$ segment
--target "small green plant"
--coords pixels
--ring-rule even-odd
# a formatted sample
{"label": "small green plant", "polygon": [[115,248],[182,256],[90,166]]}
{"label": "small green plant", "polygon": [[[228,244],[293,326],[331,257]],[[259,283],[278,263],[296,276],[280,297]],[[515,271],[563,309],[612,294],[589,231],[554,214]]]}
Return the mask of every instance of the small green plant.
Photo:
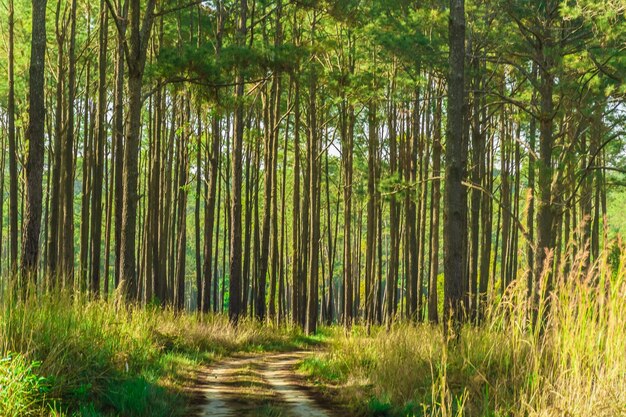
{"label": "small green plant", "polygon": [[303,372],[309,374],[314,375],[321,379],[321,380],[333,382],[341,382],[345,380],[348,370],[341,366],[341,364],[336,362],[323,360],[317,357],[311,357],[305,359],[300,365],[299,369]]}
{"label": "small green plant", "polygon": [[393,407],[388,400],[384,400],[376,397],[372,397],[368,402],[367,406],[368,414],[374,417],[380,417],[389,416],[393,409]]}
{"label": "small green plant", "polygon": [[264,404],[254,413],[255,417],[283,417],[285,414],[282,408],[269,404]]}
{"label": "small green plant", "polygon": [[37,410],[44,400],[49,388],[46,378],[37,375],[35,371],[40,367],[41,363],[36,361],[28,361],[21,354],[9,354],[0,360],[0,415],[8,417],[13,417],[35,415],[34,410]]}

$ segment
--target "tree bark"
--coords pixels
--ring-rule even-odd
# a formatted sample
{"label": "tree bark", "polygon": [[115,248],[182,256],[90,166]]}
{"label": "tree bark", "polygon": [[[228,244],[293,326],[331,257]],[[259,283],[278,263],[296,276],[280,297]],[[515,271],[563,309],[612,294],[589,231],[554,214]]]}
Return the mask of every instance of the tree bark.
{"label": "tree bark", "polygon": [[428,320],[433,323],[437,323],[439,319],[438,308],[438,286],[439,264],[439,240],[440,218],[441,182],[440,178],[441,174],[441,150],[442,152],[441,140],[442,99],[437,97],[435,107],[433,125],[434,125],[433,144],[433,165],[432,172],[433,182],[431,190],[431,203],[432,209],[431,232],[431,242],[430,261],[431,265],[429,281],[428,314]]}
{"label": "tree bark", "polygon": [[353,285],[352,248],[352,236],[351,232],[352,218],[352,184],[353,172],[352,168],[353,160],[353,136],[354,110],[352,106],[348,104],[344,96],[341,112],[342,114],[341,120],[342,152],[342,166],[344,174],[343,193],[344,206],[343,227],[343,285],[344,289],[343,316],[343,323],[346,328],[350,328],[353,320],[353,295],[354,289]]}
{"label": "tree bark", "polygon": [[188,143],[190,136],[189,126],[190,120],[189,96],[184,99],[185,110],[181,111],[181,118],[185,118],[182,124],[184,131],[179,139],[178,164],[178,182],[177,186],[178,200],[178,232],[175,277],[174,308],[178,311],[183,311],[185,304],[185,281],[186,259],[186,228],[188,165]]}
{"label": "tree bark", "polygon": [[[309,145],[308,149],[309,169],[309,199],[310,203],[309,216],[309,235],[310,237],[307,274],[308,276],[308,285],[306,311],[305,333],[310,335],[316,333],[317,328],[318,308],[318,282],[320,226],[319,197],[319,136],[317,124],[317,107],[316,103],[317,93],[317,77],[316,70],[312,69],[309,82],[309,108],[308,121],[309,125],[308,136]],[[316,16],[314,16],[311,31],[313,37],[315,33]]]}
{"label": "tree bark", "polygon": [[14,55],[14,9],[13,0],[9,0],[8,7],[8,26],[9,34],[8,57],[8,80],[9,86],[7,111],[8,115],[9,158],[9,253],[10,251],[9,266],[10,276],[17,273],[18,249],[18,188],[17,165],[17,147],[16,138],[15,115],[16,110],[15,105]]}
{"label": "tree bark", "polygon": [[[232,159],[231,218],[230,234],[231,238],[229,288],[230,292],[229,315],[231,322],[237,324],[240,314],[242,267],[242,227],[241,223],[242,217],[241,192],[242,180],[242,153],[244,126],[243,113],[244,78],[242,68],[238,68],[236,79],[236,104]],[[240,0],[240,12],[238,30],[238,44],[241,46],[245,44],[246,37],[247,5],[247,0]]]}
{"label": "tree bark", "polygon": [[26,203],[24,213],[22,248],[22,261],[21,268],[23,289],[25,290],[27,284],[36,284],[37,263],[39,252],[39,240],[42,210],[42,180],[44,156],[44,124],[45,120],[44,81],[46,41],[46,0],[32,0],[31,50],[29,76],[29,119],[26,137],[28,141],[28,152],[25,169],[26,175]]}
{"label": "tree bark", "polygon": [[137,190],[139,173],[138,166],[141,129],[142,95],[142,89],[147,50],[154,17],[155,0],[148,0],[143,17],[143,22],[141,22],[141,2],[137,0],[131,0],[129,9],[130,37],[128,43],[129,54],[127,86],[128,96],[128,116],[125,130],[126,142],[124,148],[123,186],[122,215],[120,251],[120,285],[124,294],[129,301],[138,301],[138,284],[136,266],[136,239],[137,205],[139,198]]}
{"label": "tree bark", "polygon": [[376,243],[377,221],[376,178],[378,146],[378,133],[377,106],[373,101],[368,104],[368,178],[367,193],[368,197],[367,208],[367,226],[366,249],[365,284],[366,320],[369,326],[375,319],[375,312],[377,292],[375,283],[376,267]]}
{"label": "tree bark", "polygon": [[465,39],[465,21],[464,0],[450,0],[449,30],[449,41],[450,51],[449,58],[448,99],[448,110],[446,156],[444,222],[444,273],[445,277],[444,290],[444,330],[448,331],[448,322],[451,321],[455,328],[462,321],[465,306],[463,305],[465,276],[465,255],[466,251],[464,246],[466,231],[464,222],[466,209],[463,205],[467,191],[462,183],[465,175],[465,167],[463,163],[463,136],[465,108],[464,79]]}
{"label": "tree bark", "polygon": [[296,76],[293,77],[294,87],[294,149],[293,182],[293,197],[292,202],[293,206],[292,215],[292,247],[293,251],[292,256],[292,324],[300,324],[299,315],[301,307],[299,295],[301,291],[300,274],[300,254],[301,242],[299,238],[301,234],[300,231],[300,145],[299,137],[300,133],[300,86],[299,81]]}
{"label": "tree bark", "polygon": [[120,26],[118,27],[117,38],[114,102],[113,124],[115,149],[113,168],[114,184],[115,227],[114,238],[115,255],[114,268],[114,278],[115,288],[119,288],[121,269],[120,270],[121,250],[121,241],[123,198],[123,175],[124,153],[125,144],[124,137],[124,90],[125,64],[124,50],[127,12],[124,8],[120,21]]}
{"label": "tree bark", "polygon": [[106,10],[104,0],[100,0],[100,32],[99,36],[100,42],[98,64],[98,100],[96,136],[94,146],[94,172],[92,198],[92,220],[91,231],[92,235],[91,246],[91,290],[94,295],[98,295],[100,290],[100,265],[102,226],[102,192],[104,172],[104,158],[105,160],[104,148],[106,140],[106,133],[105,118],[107,109],[106,102],[107,87],[106,82],[107,58],[108,36],[108,11]]}

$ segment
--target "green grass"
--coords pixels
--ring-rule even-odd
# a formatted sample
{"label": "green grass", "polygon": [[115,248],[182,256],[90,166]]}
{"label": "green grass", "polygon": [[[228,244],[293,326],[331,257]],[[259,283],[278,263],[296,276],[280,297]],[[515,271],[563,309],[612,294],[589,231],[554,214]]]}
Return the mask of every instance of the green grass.
{"label": "green grass", "polygon": [[89,301],[78,296],[58,293],[32,297],[24,301],[13,302],[6,296],[0,306],[0,415],[4,417],[31,416],[115,416],[152,417],[185,415],[184,384],[191,380],[193,366],[236,351],[286,350],[305,347],[320,342],[291,329],[269,326],[245,320],[235,329],[222,315],[175,314],[169,310],[116,306],[113,302]]}
{"label": "green grass", "polygon": [[270,404],[266,404],[262,406],[254,413],[255,417],[282,417],[286,415],[283,409]]}

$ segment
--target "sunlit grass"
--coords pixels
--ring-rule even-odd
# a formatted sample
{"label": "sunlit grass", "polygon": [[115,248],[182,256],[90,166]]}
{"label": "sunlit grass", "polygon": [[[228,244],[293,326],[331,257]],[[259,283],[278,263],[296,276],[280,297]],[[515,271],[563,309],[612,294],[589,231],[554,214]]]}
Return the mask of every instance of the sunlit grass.
{"label": "sunlit grass", "polygon": [[22,416],[71,415],[96,416],[100,415],[157,416],[185,415],[185,400],[181,391],[184,385],[192,380],[194,366],[234,351],[253,351],[291,349],[310,343],[299,331],[243,320],[236,329],[223,315],[200,315],[153,308],[128,307],[110,302],[88,300],[75,294],[56,293],[31,297],[24,301],[7,301],[13,297],[5,296],[0,311],[0,414],[4,417]]}
{"label": "sunlit grass", "polygon": [[356,328],[348,334],[338,329],[333,330],[332,346],[328,352],[306,360],[301,369],[318,381],[342,387],[333,391],[339,401],[349,404],[355,410],[371,415],[432,416],[607,416],[626,416],[626,251],[620,245],[620,250],[608,252],[594,265],[587,267],[584,253],[579,253],[555,278],[555,291],[541,302],[539,321],[544,325],[532,327],[532,308],[527,299],[524,279],[516,282],[509,288],[503,300],[492,306],[482,326],[465,326],[458,341],[446,343],[439,327],[423,324],[399,323],[387,331],[383,328],[373,328],[369,336],[363,328]]}
{"label": "sunlit grass", "polygon": [[201,315],[149,308],[138,308],[61,293],[49,294],[11,302],[6,294],[0,309],[0,416],[109,416],[117,415],[148,416],[185,415],[182,386],[192,379],[194,366],[236,351],[291,350],[323,341],[329,345],[325,352],[309,357],[300,369],[332,392],[336,399],[349,405],[356,411],[371,415],[430,416],[574,416],[626,416],[626,249],[616,245],[592,266],[585,265],[585,252],[578,253],[554,279],[556,290],[540,302],[538,326],[533,327],[533,308],[527,299],[524,279],[513,283],[502,300],[492,302],[482,326],[464,326],[458,341],[445,341],[439,326],[398,322],[388,329],[355,327],[348,334],[340,327],[322,328],[319,335],[309,338],[297,330],[244,319],[235,329],[224,315]]}

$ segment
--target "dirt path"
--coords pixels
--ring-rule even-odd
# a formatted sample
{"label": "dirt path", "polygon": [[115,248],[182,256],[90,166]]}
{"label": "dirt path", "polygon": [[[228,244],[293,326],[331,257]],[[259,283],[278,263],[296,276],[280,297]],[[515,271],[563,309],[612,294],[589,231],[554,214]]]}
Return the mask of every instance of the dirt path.
{"label": "dirt path", "polygon": [[299,351],[295,352],[274,354],[252,354],[230,358],[214,366],[201,376],[203,385],[202,391],[206,401],[201,407],[199,417],[230,417],[238,416],[261,417],[334,417],[333,413],[318,404],[305,386],[299,383],[294,371],[297,363],[311,353]]}

